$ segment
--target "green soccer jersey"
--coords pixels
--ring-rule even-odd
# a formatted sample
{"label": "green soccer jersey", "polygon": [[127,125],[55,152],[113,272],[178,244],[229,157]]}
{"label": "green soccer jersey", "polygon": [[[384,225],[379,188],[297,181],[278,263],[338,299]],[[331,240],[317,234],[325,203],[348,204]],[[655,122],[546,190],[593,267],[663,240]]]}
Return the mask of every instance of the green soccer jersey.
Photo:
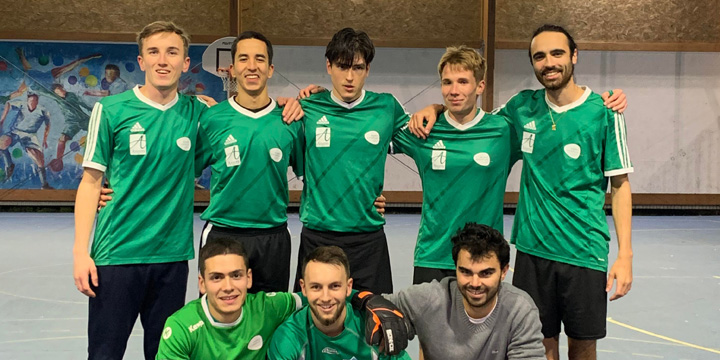
{"label": "green soccer jersey", "polygon": [[605,107],[600,96],[585,87],[585,92],[577,101],[561,107],[553,104],[547,99],[545,90],[526,90],[515,95],[498,113],[512,120],[515,131],[520,139],[523,161],[519,201],[512,232],[511,240],[520,251],[551,260],[602,271],[607,269],[610,236],[603,208],[609,177],[633,172],[627,148],[625,122],[622,114],[615,113]]}
{"label": "green soccer jersey", "polygon": [[390,140],[410,118],[400,103],[391,94],[363,91],[361,96],[352,103],[345,103],[330,92],[318,93],[301,101],[304,112],[306,152],[305,180],[300,211],[301,222],[310,229],[322,231],[355,232],[369,232],[379,230],[385,223],[384,219],[375,209],[373,203],[383,190],[385,163]]}
{"label": "green soccer jersey", "polygon": [[194,157],[193,144],[196,138],[199,115],[208,107],[194,97],[180,95],[164,106],[145,97],[136,86],[132,91],[104,98],[95,105],[91,116],[83,167],[96,169],[104,172],[114,193],[113,199],[98,215],[91,255],[97,265],[113,265],[170,262],[188,260],[193,257],[193,221]]}
{"label": "green soccer jersey", "polygon": [[311,360],[315,359],[342,360],[407,359],[411,359],[404,350],[399,356],[378,355],[377,349],[367,344],[364,339],[365,323],[364,318],[358,310],[353,310],[351,304],[347,301],[344,329],[340,334],[334,337],[330,337],[318,330],[312,319],[309,305],[294,314],[276,330],[267,353],[269,360]]}
{"label": "green soccer jersey", "polygon": [[515,139],[505,118],[497,115],[486,114],[479,108],[476,117],[466,124],[461,124],[450,118],[448,112],[440,115],[427,140],[418,139],[405,128],[393,141],[394,149],[411,157],[416,163],[423,186],[423,197],[422,214],[414,258],[414,266],[447,269],[455,269],[452,253],[451,237],[469,221],[488,225],[499,231],[503,232],[503,210],[505,186],[511,162],[511,138]]}
{"label": "green soccer jersey", "polygon": [[282,111],[272,99],[269,106],[256,113],[240,107],[233,98],[219,104],[208,110],[201,118],[198,133],[196,156],[196,170],[202,171],[206,166],[211,165],[210,205],[200,217],[216,225],[227,227],[252,228],[268,228],[278,226],[287,221],[288,192],[288,166],[292,164],[296,174],[301,175],[303,152],[303,122],[294,122],[288,126],[282,120]]}
{"label": "green soccer jersey", "polygon": [[289,293],[268,293],[260,292],[256,294],[247,294],[241,315],[234,323],[222,323],[215,321],[209,310],[206,295],[187,304],[168,318],[158,347],[157,360],[228,360],[265,359],[269,342],[279,325],[301,306],[300,296]]}

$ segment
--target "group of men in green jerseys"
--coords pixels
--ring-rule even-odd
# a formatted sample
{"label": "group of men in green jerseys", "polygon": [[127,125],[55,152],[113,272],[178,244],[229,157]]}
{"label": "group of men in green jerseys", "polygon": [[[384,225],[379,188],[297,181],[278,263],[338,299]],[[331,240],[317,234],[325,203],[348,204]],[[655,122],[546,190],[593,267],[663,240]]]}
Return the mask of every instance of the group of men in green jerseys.
{"label": "group of men in green jerseys", "polygon": [[[605,108],[599,96],[575,84],[572,75],[578,52],[571,36],[563,28],[547,26],[534,33],[530,51],[531,61],[544,90],[521,92],[496,113],[487,114],[477,107],[477,98],[484,91],[485,61],[476,51],[463,46],[449,48],[438,65],[445,105],[429,106],[411,118],[393,96],[363,90],[375,50],[367,34],[347,28],[337,32],[326,48],[326,66],[334,87],[299,101],[269,98],[266,81],[274,74],[272,45],[261,33],[244,32],[233,43],[230,74],[238,80],[238,94],[211,108],[203,100],[177,94],[178,77],[189,68],[187,33],[172,23],[155,21],[138,34],[139,63],[146,76],[146,84],[100,101],[92,111],[82,180],[77,194],[74,275],[77,288],[89,297],[88,351],[90,359],[121,359],[138,313],[145,329],[145,358],[149,359],[264,358],[292,359],[385,357],[363,339],[363,311],[372,313],[368,321],[382,330],[368,329],[369,343],[384,341],[384,352],[402,357],[409,333],[417,332],[428,359],[452,355],[462,358],[499,354],[515,359],[558,358],[557,340],[562,320],[569,338],[571,358],[594,358],[596,339],[604,337],[605,297],[616,277],[619,285],[613,299],[627,294],[631,281],[629,162],[623,117]],[[423,180],[423,212],[415,255],[414,283],[418,284],[385,300],[369,293],[393,293],[389,255],[378,201],[381,197],[385,159],[391,142],[396,150],[412,156]],[[184,306],[189,259],[193,258],[192,225],[193,179],[206,165],[211,167],[211,202],[201,218],[207,221],[201,238],[199,286],[204,296]],[[514,283],[524,291],[502,282],[509,266],[509,249],[501,234],[504,187],[512,163],[524,159],[520,199],[512,239],[519,250]],[[295,285],[307,298],[285,293],[289,279],[290,245],[286,211],[288,200],[287,167],[304,179],[301,207],[302,232]],[[608,176],[612,179],[613,210],[621,251],[606,280],[609,235],[602,208]],[[88,247],[104,176],[114,191],[114,199],[99,213],[91,252]],[[470,348],[442,338],[450,329],[473,335]],[[351,311],[345,304],[352,288],[368,291]],[[608,105],[624,108],[624,96],[616,94]],[[375,312],[378,303],[394,311]],[[446,318],[430,317],[428,313],[451,314]],[[306,298],[309,307],[294,314]]]}

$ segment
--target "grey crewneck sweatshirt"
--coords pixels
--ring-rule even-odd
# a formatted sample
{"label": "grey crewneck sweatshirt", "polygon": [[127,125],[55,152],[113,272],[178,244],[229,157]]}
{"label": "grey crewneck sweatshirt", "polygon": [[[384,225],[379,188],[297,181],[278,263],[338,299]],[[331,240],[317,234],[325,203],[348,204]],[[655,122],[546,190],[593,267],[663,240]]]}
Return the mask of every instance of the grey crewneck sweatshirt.
{"label": "grey crewneck sweatshirt", "polygon": [[465,311],[462,297],[454,277],[449,277],[442,280],[412,286],[392,295],[385,295],[387,299],[395,303],[412,322],[420,341],[425,360],[452,359],[465,360],[480,359],[484,360],[499,359],[523,359],[542,360],[546,359],[542,342],[541,324],[537,308],[528,294],[508,283],[501,283],[496,307],[482,324],[473,324]]}

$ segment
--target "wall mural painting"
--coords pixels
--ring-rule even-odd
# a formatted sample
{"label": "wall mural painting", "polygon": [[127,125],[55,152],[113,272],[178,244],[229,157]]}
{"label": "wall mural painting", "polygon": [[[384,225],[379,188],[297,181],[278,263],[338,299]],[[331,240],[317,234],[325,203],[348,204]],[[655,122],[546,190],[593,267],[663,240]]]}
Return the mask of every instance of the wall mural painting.
{"label": "wall mural painting", "polygon": [[[76,189],[82,175],[82,162],[90,114],[95,103],[104,97],[132,89],[135,85],[144,83],[144,75],[137,62],[137,44],[105,44],[42,42],[15,42],[1,41],[0,46],[0,189]],[[221,81],[213,75],[202,70],[201,59],[206,46],[191,46],[189,52],[191,60],[190,70],[180,78],[179,92],[187,94],[204,94],[221,101],[225,97]],[[206,187],[209,180],[209,174],[203,174],[199,185]]]}

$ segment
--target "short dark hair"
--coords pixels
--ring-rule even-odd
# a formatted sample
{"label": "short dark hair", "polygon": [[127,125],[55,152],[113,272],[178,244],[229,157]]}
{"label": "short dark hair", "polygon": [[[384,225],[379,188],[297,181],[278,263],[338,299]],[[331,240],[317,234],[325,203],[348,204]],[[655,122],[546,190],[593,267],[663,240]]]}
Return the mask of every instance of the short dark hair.
{"label": "short dark hair", "polygon": [[[564,34],[567,38],[571,58],[577,48],[577,45],[572,37],[567,30],[562,27],[558,25],[550,24],[545,24],[536,29],[531,38],[531,42],[535,37],[544,32],[556,32]],[[532,63],[532,53],[529,47],[528,51],[530,59]]]}
{"label": "short dark hair", "polygon": [[336,246],[319,246],[304,258],[302,268],[302,274],[304,278],[306,268],[309,262],[313,261],[328,264],[340,266],[345,269],[347,278],[350,278],[350,272],[349,261],[344,251],[340,248]]}
{"label": "short dark hair", "polygon": [[213,240],[205,244],[199,251],[199,264],[201,277],[204,277],[204,274],[206,267],[205,261],[210,258],[220,255],[235,255],[242,256],[246,268],[249,268],[247,253],[240,242],[235,240],[219,238],[221,239]]}
{"label": "short dark hair", "polygon": [[54,91],[59,88],[65,90],[63,85],[58,83],[53,83],[51,89],[53,91]]}
{"label": "short dark hair", "polygon": [[114,70],[118,75],[120,74],[120,70],[118,66],[114,64],[108,64],[105,66],[105,70]]}
{"label": "short dark hair", "polygon": [[256,39],[264,42],[266,45],[268,57],[268,64],[272,66],[273,52],[273,48],[271,42],[262,34],[258,32],[252,31],[243,31],[234,41],[232,45],[231,50],[232,62],[235,63],[235,57],[237,50],[237,44],[241,41],[247,39]]}
{"label": "short dark hair", "polygon": [[326,49],[325,58],[332,64],[334,64],[351,67],[356,55],[360,55],[364,60],[366,65],[369,65],[374,58],[375,50],[374,46],[368,35],[363,31],[355,30],[349,27],[341,30],[334,34]]}
{"label": "short dark hair", "polygon": [[510,257],[510,249],[509,245],[500,232],[486,225],[469,222],[451,238],[453,244],[452,253],[452,257],[457,266],[458,253],[463,249],[469,252],[472,260],[478,260],[495,254],[499,261],[502,269],[509,263]]}

